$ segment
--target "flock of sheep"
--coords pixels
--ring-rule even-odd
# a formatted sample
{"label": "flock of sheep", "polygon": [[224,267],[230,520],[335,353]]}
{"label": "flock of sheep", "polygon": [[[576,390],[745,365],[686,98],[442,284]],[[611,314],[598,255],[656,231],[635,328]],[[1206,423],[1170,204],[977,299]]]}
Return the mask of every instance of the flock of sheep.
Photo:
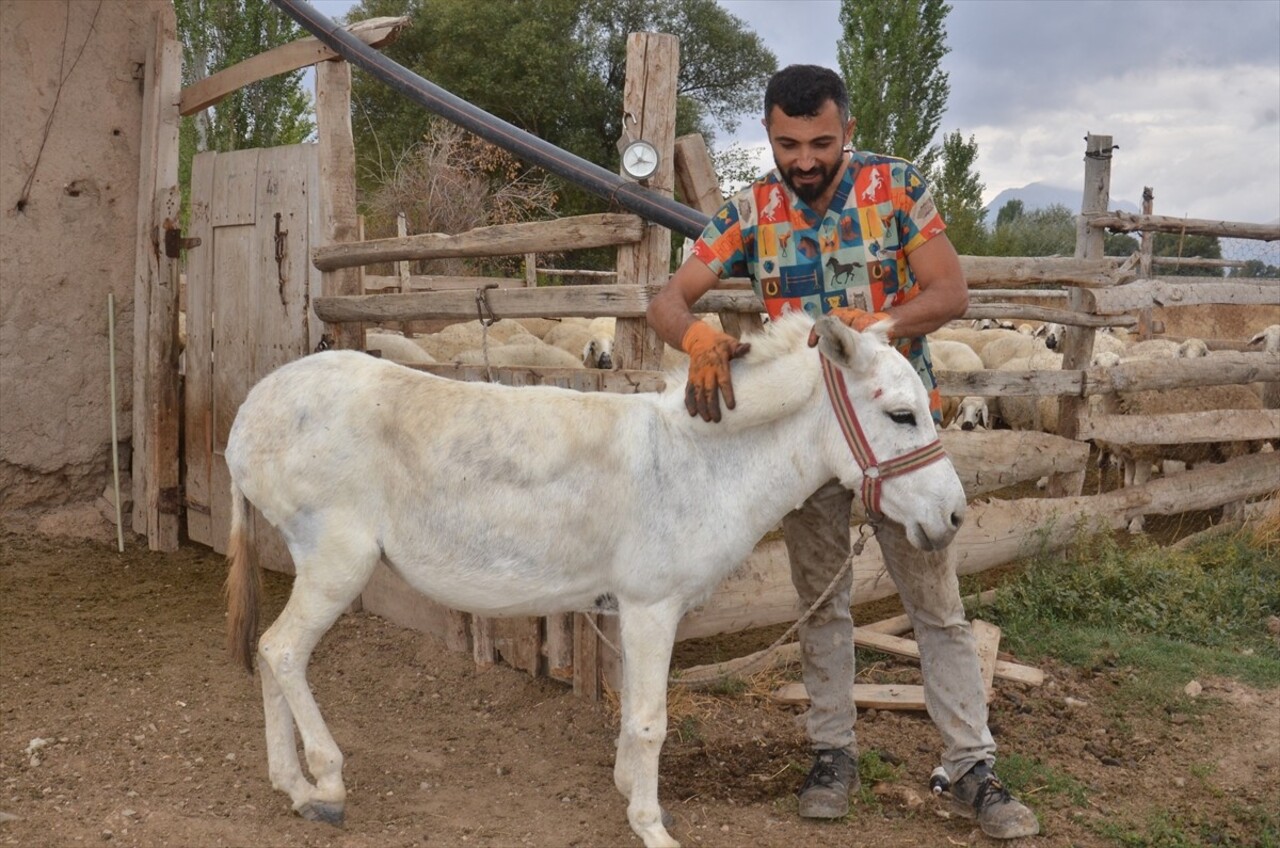
{"label": "flock of sheep", "polygon": [[[450,363],[496,367],[612,368],[614,318],[529,319],[502,320],[485,327],[477,321],[453,324],[436,333],[406,336],[383,330],[368,332],[366,348],[392,360],[408,363]],[[944,372],[1060,370],[1064,326],[1057,324],[1015,325],[990,320],[954,322],[929,335],[934,371]],[[1095,410],[1104,414],[1155,415],[1178,412],[1280,408],[1280,384],[1226,385],[1167,390],[1122,392],[1091,398]],[[1055,434],[1058,430],[1058,397],[944,397],[943,426],[955,429],[1033,429]],[[1137,446],[1099,444],[1100,452],[1122,468],[1125,485],[1145,483],[1154,468],[1184,467],[1207,461],[1221,461],[1264,447],[1260,443],[1225,443]],[[1106,367],[1142,359],[1171,359],[1214,356],[1203,340],[1140,340],[1123,331],[1106,328],[1096,333],[1092,365]],[[1250,346],[1272,352],[1280,351],[1280,325],[1272,325],[1252,338]],[[682,353],[668,349],[663,360],[664,371],[678,369],[687,361]],[[1129,529],[1141,530],[1140,518]],[[717,324],[714,314],[702,317]]]}

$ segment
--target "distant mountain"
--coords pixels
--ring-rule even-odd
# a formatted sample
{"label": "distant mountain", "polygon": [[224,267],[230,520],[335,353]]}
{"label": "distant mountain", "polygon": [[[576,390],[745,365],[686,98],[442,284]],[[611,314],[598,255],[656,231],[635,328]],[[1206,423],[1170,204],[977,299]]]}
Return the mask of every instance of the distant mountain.
{"label": "distant mountain", "polygon": [[[989,227],[993,227],[1000,209],[1011,200],[1022,200],[1025,212],[1041,209],[1057,204],[1065,207],[1075,213],[1081,211],[1083,188],[1071,188],[1050,185],[1042,182],[1035,182],[1019,188],[1006,189],[998,194],[991,203],[984,207],[987,212],[986,222]],[[1139,213],[1141,207],[1129,201],[1111,198],[1108,209]]]}

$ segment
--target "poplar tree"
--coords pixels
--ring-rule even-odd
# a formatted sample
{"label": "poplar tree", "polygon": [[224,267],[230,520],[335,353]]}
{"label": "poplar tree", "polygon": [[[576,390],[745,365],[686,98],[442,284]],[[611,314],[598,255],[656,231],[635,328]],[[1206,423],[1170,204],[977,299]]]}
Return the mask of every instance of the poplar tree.
{"label": "poplar tree", "polygon": [[985,226],[986,211],[983,207],[982,194],[985,187],[973,169],[977,156],[977,141],[972,135],[966,143],[958,130],[944,137],[940,171],[932,186],[935,201],[944,220],[948,226],[948,234],[957,251],[963,254],[980,255],[985,254],[988,236]]}
{"label": "poplar tree", "polygon": [[860,149],[892,155],[915,162],[925,173],[931,173],[941,151],[934,141],[950,91],[948,74],[941,70],[940,61],[947,53],[945,19],[951,8],[942,0],[884,0],[875,3],[864,0],[842,0],[840,16],[842,35],[837,44],[838,61],[850,95],[851,114],[857,121],[853,143]]}

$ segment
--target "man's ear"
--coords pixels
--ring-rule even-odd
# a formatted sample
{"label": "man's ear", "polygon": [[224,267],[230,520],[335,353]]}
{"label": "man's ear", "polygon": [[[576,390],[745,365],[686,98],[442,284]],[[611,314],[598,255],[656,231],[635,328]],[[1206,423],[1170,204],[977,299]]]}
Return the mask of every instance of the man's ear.
{"label": "man's ear", "polygon": [[852,144],[852,139],[856,130],[856,118],[850,118],[846,126],[845,131],[844,146],[849,148]]}

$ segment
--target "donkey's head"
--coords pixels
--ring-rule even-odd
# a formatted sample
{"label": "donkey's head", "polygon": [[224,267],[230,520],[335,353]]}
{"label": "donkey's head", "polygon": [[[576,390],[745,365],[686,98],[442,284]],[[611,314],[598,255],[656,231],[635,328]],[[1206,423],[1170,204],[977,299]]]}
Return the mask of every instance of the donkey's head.
{"label": "donkey's head", "polygon": [[910,362],[887,343],[888,322],[882,322],[863,332],[856,332],[830,316],[818,319],[815,326],[829,400],[838,426],[831,427],[831,437],[825,440],[842,485],[861,492],[864,504],[873,521],[879,514],[904,526],[909,541],[918,548],[934,551],[949,544],[963,520],[967,499],[951,461],[942,453],[926,390]]}

